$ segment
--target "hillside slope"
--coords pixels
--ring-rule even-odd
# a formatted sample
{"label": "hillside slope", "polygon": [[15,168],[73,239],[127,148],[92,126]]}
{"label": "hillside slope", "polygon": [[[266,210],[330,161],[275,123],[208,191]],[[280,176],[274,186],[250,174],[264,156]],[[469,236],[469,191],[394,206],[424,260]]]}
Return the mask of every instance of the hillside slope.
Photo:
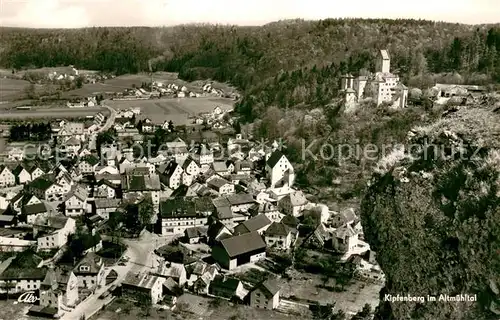
{"label": "hillside slope", "polygon": [[[354,70],[373,67],[373,59],[378,49],[388,48],[392,54],[393,69],[399,69],[401,74],[416,74],[427,71],[440,72],[447,70],[492,72],[495,66],[493,62],[500,48],[500,32],[489,32],[492,26],[475,26],[418,20],[350,19],[328,19],[319,21],[288,20],[257,27],[194,25],[160,28],[133,27],[123,28],[48,29],[36,30],[30,29],[2,28],[0,34],[0,64],[4,67],[22,68],[73,65],[81,69],[111,71],[122,73],[134,73],[140,71],[148,71],[148,61],[152,60],[154,69],[168,71],[179,71],[184,78],[214,78],[221,81],[230,81],[241,89],[245,89],[279,73],[316,65],[320,68],[328,64],[344,62],[345,66]],[[497,47],[495,53],[487,48]],[[450,47],[456,37],[455,47]]]}
{"label": "hillside slope", "polygon": [[[404,302],[382,302],[378,314],[379,320],[402,319],[424,319],[428,320],[463,319],[500,319],[500,114],[491,109],[469,108],[450,114],[431,126],[420,128],[411,133],[408,143],[411,147],[413,159],[409,159],[400,153],[389,156],[385,165],[390,170],[381,170],[374,178],[362,203],[362,222],[368,242],[378,254],[377,259],[387,277],[386,287],[381,294],[381,299],[386,294],[420,296],[447,294],[451,295],[464,294],[477,295],[478,302],[428,302],[424,303]],[[439,155],[442,150],[445,156]]]}

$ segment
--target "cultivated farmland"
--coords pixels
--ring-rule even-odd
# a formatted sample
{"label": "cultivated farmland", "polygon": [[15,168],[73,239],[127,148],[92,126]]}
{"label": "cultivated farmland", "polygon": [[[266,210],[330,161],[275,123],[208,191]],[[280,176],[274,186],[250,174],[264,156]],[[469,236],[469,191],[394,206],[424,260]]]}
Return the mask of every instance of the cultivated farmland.
{"label": "cultivated farmland", "polygon": [[211,112],[217,106],[224,110],[233,110],[234,101],[230,99],[209,97],[201,97],[199,98],[184,98],[162,99],[136,100],[131,100],[123,101],[117,100],[105,101],[105,104],[117,110],[121,110],[138,107],[142,110],[139,119],[149,118],[154,122],[159,124],[171,120],[177,125],[188,125],[192,123],[192,119],[188,118],[204,112]]}

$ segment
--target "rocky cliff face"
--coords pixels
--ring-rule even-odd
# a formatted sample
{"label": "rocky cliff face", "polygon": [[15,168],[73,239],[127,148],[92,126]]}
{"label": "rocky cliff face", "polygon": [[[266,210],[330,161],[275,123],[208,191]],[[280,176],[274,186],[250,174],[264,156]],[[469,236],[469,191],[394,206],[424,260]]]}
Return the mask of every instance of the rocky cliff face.
{"label": "rocky cliff face", "polygon": [[[367,240],[377,253],[377,258],[387,278],[386,286],[381,293],[381,300],[376,319],[386,320],[393,319],[475,319],[500,319],[500,112],[490,108],[466,108],[449,113],[436,123],[430,126],[416,129],[409,133],[404,153],[400,150],[386,157],[372,180],[362,203],[362,222]],[[462,294],[464,299],[477,297],[477,301],[395,302],[384,301],[386,294],[419,297],[446,295],[453,296]]]}

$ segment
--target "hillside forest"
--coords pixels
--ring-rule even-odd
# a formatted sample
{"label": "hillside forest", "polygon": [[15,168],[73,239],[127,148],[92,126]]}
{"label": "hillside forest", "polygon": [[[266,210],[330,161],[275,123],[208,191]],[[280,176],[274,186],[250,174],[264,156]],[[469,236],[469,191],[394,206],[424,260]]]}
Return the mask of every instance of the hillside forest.
{"label": "hillside forest", "polygon": [[[412,108],[395,113],[375,108],[364,108],[353,115],[344,115],[338,97],[339,79],[343,73],[361,74],[374,71],[375,59],[380,49],[387,48],[391,55],[391,70],[398,74],[409,87],[425,89],[437,83],[469,83],[487,85],[500,81],[500,27],[484,25],[475,26],[418,20],[398,20],[329,19],[318,21],[289,20],[272,23],[258,27],[244,27],[200,24],[160,28],[141,27],[68,29],[60,30],[3,28],[0,34],[0,65],[15,70],[31,68],[74,65],[78,69],[98,70],[120,74],[155,71],[177,72],[184,80],[211,79],[232,84],[244,94],[236,107],[242,128],[255,136],[270,139],[283,138],[287,144],[286,151],[297,165],[299,184],[321,188],[349,181],[347,189],[334,192],[336,198],[348,199],[358,195],[371,162],[361,159],[344,160],[337,157],[315,161],[304,161],[300,151],[303,143],[314,141],[322,142],[378,145],[400,141],[414,124],[432,120],[433,114],[424,108]],[[424,104],[425,99],[420,95],[412,102],[416,105]]]}

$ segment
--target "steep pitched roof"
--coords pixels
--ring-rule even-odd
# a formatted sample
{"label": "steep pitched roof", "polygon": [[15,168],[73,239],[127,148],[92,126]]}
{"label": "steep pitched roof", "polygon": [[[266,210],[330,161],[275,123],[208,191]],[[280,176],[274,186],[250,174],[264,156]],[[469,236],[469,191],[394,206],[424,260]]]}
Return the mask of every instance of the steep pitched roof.
{"label": "steep pitched roof", "polygon": [[257,203],[250,208],[249,211],[251,213],[255,215],[257,215],[263,213],[268,213],[278,211],[278,208],[273,204],[269,202],[265,202],[263,203]]}
{"label": "steep pitched roof", "polygon": [[185,233],[189,240],[190,239],[196,238],[206,235],[207,231],[207,228],[203,227],[196,227],[192,228],[189,228],[185,230]]}
{"label": "steep pitched roof", "polygon": [[45,203],[43,202],[39,203],[29,205],[22,207],[22,213],[26,215],[33,215],[47,212],[48,211],[49,211]]}
{"label": "steep pitched roof", "polygon": [[7,170],[12,173],[12,172],[8,167],[4,165],[0,165],[0,173],[1,173],[5,170]]}
{"label": "steep pitched roof", "polygon": [[29,185],[31,188],[38,189],[42,191],[44,191],[46,190],[54,184],[54,182],[47,176],[41,176],[31,182]]}
{"label": "steep pitched roof", "polygon": [[266,244],[260,235],[256,232],[251,232],[221,240],[221,245],[226,251],[229,257],[233,258],[246,253],[258,250],[263,250],[266,248]]}
{"label": "steep pitched roof", "polygon": [[230,184],[230,182],[226,180],[221,178],[216,177],[212,179],[206,184],[214,188],[219,189],[224,186],[228,184]]}
{"label": "steep pitched roof", "polygon": [[214,171],[217,172],[225,172],[229,169],[224,161],[214,161],[212,165]]}
{"label": "steep pitched roof", "polygon": [[71,272],[66,271],[59,268],[49,268],[44,279],[41,284],[42,287],[49,287],[50,289],[65,292],[67,284],[71,275]]}
{"label": "steep pitched roof", "polygon": [[226,197],[220,197],[212,200],[213,203],[215,207],[219,208],[220,207],[230,207],[231,203],[229,201]]}
{"label": "steep pitched roof", "polygon": [[275,280],[268,279],[258,284],[254,289],[254,290],[258,290],[262,292],[266,297],[268,299],[272,299],[275,295],[275,294],[279,292],[279,288]]}
{"label": "steep pitched roof", "polygon": [[173,198],[160,202],[160,211],[161,217],[165,218],[188,217],[195,217],[202,216],[206,212],[213,212],[214,208],[212,203],[209,198],[197,198],[193,199],[181,198]]}
{"label": "steep pitched roof", "polygon": [[292,193],[291,193],[286,197],[290,202],[292,206],[299,206],[307,204],[308,201],[302,191],[296,191]]}
{"label": "steep pitched roof", "polygon": [[349,208],[341,211],[340,214],[344,222],[346,222],[355,221],[357,218],[355,211],[353,208]]}
{"label": "steep pitched roof", "polygon": [[134,175],[128,174],[122,177],[122,189],[129,191],[142,191],[161,190],[161,184],[158,175]]}
{"label": "steep pitched roof", "polygon": [[234,278],[226,277],[222,275],[217,275],[210,284],[210,290],[212,290],[218,288],[224,289],[224,291],[228,290],[232,290],[235,294],[238,287],[241,282],[238,279]]}
{"label": "steep pitched roof", "polygon": [[237,205],[250,204],[256,202],[251,194],[244,193],[240,193],[242,194],[234,194],[227,196],[227,199],[231,205]]}
{"label": "steep pitched roof", "polygon": [[96,157],[92,155],[90,155],[83,157],[81,160],[81,162],[86,162],[92,166],[93,166],[99,163],[99,158]]}
{"label": "steep pitched roof", "polygon": [[102,179],[97,182],[96,186],[99,187],[103,185],[109,186],[110,187],[114,189],[118,189],[120,186],[109,181],[110,180],[104,179]]}
{"label": "steep pitched roof", "polygon": [[169,163],[168,163],[166,167],[164,169],[163,167],[163,172],[160,172],[168,178],[170,178],[175,172],[179,170],[179,168],[182,168],[179,164],[173,161]]}
{"label": "steep pitched roof", "polygon": [[298,226],[299,222],[298,218],[295,217],[291,215],[287,215],[281,220],[281,224],[282,223],[290,227],[295,228]]}
{"label": "steep pitched roof", "polygon": [[227,229],[228,232],[230,232],[224,224],[219,221],[217,221],[217,222],[209,226],[207,233],[208,237],[212,239],[215,239],[223,229]]}
{"label": "steep pitched roof", "polygon": [[269,227],[269,228],[264,231],[264,235],[269,236],[287,236],[291,231],[289,227],[283,223],[273,222]]}
{"label": "steep pitched roof", "polygon": [[185,269],[184,265],[180,263],[168,262],[169,265],[165,268],[161,275],[163,276],[170,277],[176,279],[180,277],[185,270]]}
{"label": "steep pitched roof", "polygon": [[200,156],[209,155],[213,154],[212,150],[205,144],[201,144],[201,145],[196,147],[194,152],[195,154]]}
{"label": "steep pitched roof", "polygon": [[335,235],[337,238],[344,239],[347,237],[351,237],[355,235],[356,233],[353,228],[349,225],[345,225],[345,226],[339,228],[335,230]]}
{"label": "steep pitched roof", "polygon": [[38,216],[34,224],[38,226],[44,226],[55,230],[62,229],[70,218],[67,217],[59,214],[59,215],[44,217],[46,216]]}
{"label": "steep pitched roof", "polygon": [[226,207],[217,207],[216,212],[218,220],[219,219],[229,219],[233,218],[233,211],[230,209],[232,208],[228,206]]}
{"label": "steep pitched roof", "polygon": [[19,176],[20,173],[24,170],[25,170],[29,173],[28,169],[27,171],[26,168],[21,164],[17,165],[12,171],[12,172],[16,177]]}
{"label": "steep pitched roof", "polygon": [[[46,169],[47,164],[45,163],[43,163],[39,165],[35,164],[27,166],[27,171],[31,174],[36,170],[38,169],[42,171],[44,174],[48,169],[47,167]],[[45,165],[45,169],[44,168]]]}
{"label": "steep pitched roof", "polygon": [[271,224],[272,222],[266,215],[262,214],[261,214],[247,220],[243,222],[239,225],[235,227],[235,234],[241,234],[260,230],[262,228]]}
{"label": "steep pitched roof", "polygon": [[316,229],[304,240],[304,242],[308,242],[312,239],[316,239],[322,245],[323,245],[325,241],[331,238],[331,236],[329,232],[326,228],[321,222]]}
{"label": "steep pitched roof", "polygon": [[[76,266],[73,271],[76,275],[85,274],[98,274],[103,264],[102,263],[102,259],[93,252],[89,252],[83,258]],[[81,266],[86,266],[90,268],[86,271],[84,271],[79,267],[83,267]]]}
{"label": "steep pitched roof", "polygon": [[198,168],[199,166],[195,160],[190,156],[188,156],[188,159],[187,157],[185,161],[184,161],[182,165],[182,169],[185,171],[191,164],[192,163],[194,163]]}
{"label": "steep pitched roof", "polygon": [[65,200],[66,201],[70,199],[70,198],[74,196],[80,200],[82,201],[86,201],[88,196],[87,190],[83,187],[82,186],[78,186],[74,188],[66,195]]}
{"label": "steep pitched roof", "polygon": [[284,155],[281,151],[277,150],[273,152],[269,158],[266,163],[269,167],[274,168],[279,161]]}

